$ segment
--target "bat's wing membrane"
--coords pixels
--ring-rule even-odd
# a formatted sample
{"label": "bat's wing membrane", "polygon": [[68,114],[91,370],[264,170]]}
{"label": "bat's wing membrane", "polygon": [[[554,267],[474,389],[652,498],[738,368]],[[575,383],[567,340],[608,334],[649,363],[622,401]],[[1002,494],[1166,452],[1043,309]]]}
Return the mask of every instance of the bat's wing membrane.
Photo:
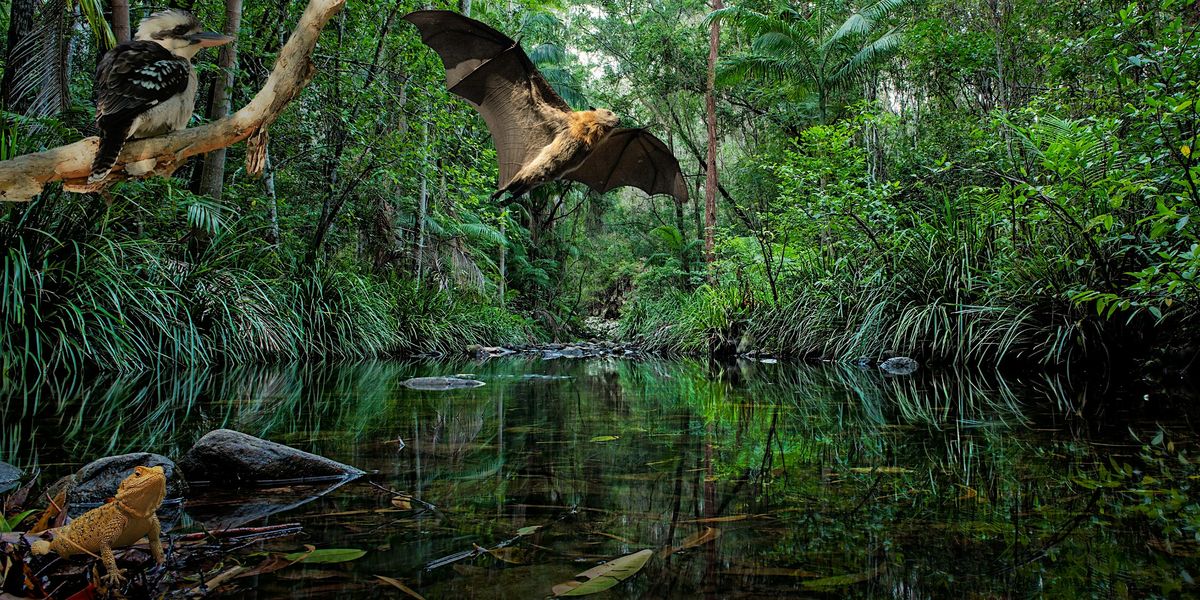
{"label": "bat's wing membrane", "polygon": [[637,187],[649,194],[667,194],[685,202],[688,197],[686,185],[677,160],[664,143],[645,129],[617,128],[603,139],[577,168],[564,174],[564,178],[584,183],[597,192],[602,193],[623,186]]}
{"label": "bat's wing membrane", "polygon": [[[531,161],[541,149],[553,141],[553,131],[546,123],[541,111],[548,108],[566,111],[571,109],[542,77],[518,43],[485,24],[450,11],[429,10],[410,13],[404,17],[420,30],[423,42],[437,52],[445,65],[448,89],[469,101],[483,116],[496,146],[499,164],[499,188],[503,190],[523,165]],[[534,86],[543,103],[539,105],[534,96]]]}

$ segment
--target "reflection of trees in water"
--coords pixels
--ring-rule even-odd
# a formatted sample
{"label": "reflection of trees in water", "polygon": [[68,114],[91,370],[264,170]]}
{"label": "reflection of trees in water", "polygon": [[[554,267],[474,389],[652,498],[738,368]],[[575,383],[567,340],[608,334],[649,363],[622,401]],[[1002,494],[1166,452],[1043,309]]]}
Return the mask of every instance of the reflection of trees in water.
{"label": "reflection of trees in water", "polygon": [[[1072,489],[1071,476],[1092,469],[1088,427],[1076,426],[1070,416],[1096,404],[1096,390],[1053,379],[1018,381],[927,371],[914,378],[890,378],[853,368],[675,361],[493,361],[477,364],[369,363],[345,366],[283,366],[146,374],[135,378],[65,377],[31,386],[5,381],[1,457],[22,466],[38,461],[80,462],[108,454],[144,449],[177,456],[197,435],[224,426],[310,449],[381,473],[397,485],[453,512],[460,527],[503,530],[546,522],[573,504],[586,509],[568,539],[589,542],[586,558],[614,555],[632,548],[675,544],[702,529],[697,519],[759,514],[751,520],[712,523],[724,533],[690,560],[686,551],[666,561],[660,577],[645,578],[647,597],[664,597],[713,580],[722,569],[801,568],[826,574],[865,573],[882,566],[897,570],[878,585],[918,597],[952,589],[935,574],[950,573],[1029,590],[1037,571],[1017,564],[1037,554],[1052,535],[1089,510],[1089,496]],[[485,387],[447,392],[419,392],[398,386],[407,377],[464,372],[489,383]],[[1110,547],[1114,540],[1096,525],[1058,543]],[[1013,570],[1006,578],[971,571],[981,565],[995,566],[1000,555]],[[571,376],[565,380],[523,380],[525,372]],[[1054,438],[1032,429],[1054,427]],[[631,547],[601,533],[631,540]]]}

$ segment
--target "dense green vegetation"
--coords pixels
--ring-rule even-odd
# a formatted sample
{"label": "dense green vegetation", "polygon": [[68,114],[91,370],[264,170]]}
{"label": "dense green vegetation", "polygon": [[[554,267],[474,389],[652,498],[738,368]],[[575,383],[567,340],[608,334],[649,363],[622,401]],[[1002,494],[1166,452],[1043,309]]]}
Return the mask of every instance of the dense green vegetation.
{"label": "dense green vegetation", "polygon": [[[469,3],[455,7],[518,37],[552,84],[576,107],[608,106],[630,123],[649,127],[673,147],[695,192],[688,204],[628,191],[597,196],[577,186],[549,185],[507,208],[491,202],[496,167],[490,137],[474,110],[444,90],[441,63],[399,16],[421,6],[408,1],[353,0],[326,29],[316,56],[316,78],[272,128],[266,178],[248,178],[241,144],[230,149],[215,198],[197,159],[170,178],[120,184],[102,196],[49,191],[32,203],[0,207],[4,292],[0,298],[0,370],[91,365],[132,371],[163,362],[205,363],[303,357],[352,357],[579,336],[587,314],[620,319],[619,334],[655,349],[704,353],[759,348],[786,355],[848,359],[903,353],[964,365],[1000,361],[1052,364],[1157,351],[1194,353],[1200,295],[1199,162],[1192,152],[1200,126],[1200,5],[1193,0],[1062,0],[738,2],[716,12],[697,0]],[[2,157],[58,145],[90,133],[92,67],[107,33],[102,2],[7,1]],[[242,9],[232,106],[239,107],[259,88],[304,2],[246,2]],[[712,22],[722,31],[716,84],[719,182],[713,261],[703,255],[705,58]],[[202,55],[200,111],[213,117],[210,98],[220,79],[213,52]],[[181,2],[214,29],[224,20],[225,1]],[[151,4],[134,1],[133,25]],[[38,52],[12,52],[22,37]]]}

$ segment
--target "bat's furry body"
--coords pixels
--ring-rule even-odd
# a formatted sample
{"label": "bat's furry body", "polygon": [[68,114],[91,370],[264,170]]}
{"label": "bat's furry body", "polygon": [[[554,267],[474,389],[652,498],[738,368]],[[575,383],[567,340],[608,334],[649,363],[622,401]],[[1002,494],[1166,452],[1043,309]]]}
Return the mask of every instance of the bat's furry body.
{"label": "bat's furry body", "polygon": [[601,193],[620,186],[635,186],[651,194],[667,193],[685,202],[688,195],[678,163],[665,144],[643,129],[618,128],[619,118],[606,108],[575,112],[548,84],[517,43],[485,24],[449,11],[417,11],[403,17],[421,29],[423,41],[439,54],[447,71],[448,89],[469,101],[483,116],[495,141],[500,167],[497,197],[507,192],[513,200],[547,181],[566,179],[582,182]]}

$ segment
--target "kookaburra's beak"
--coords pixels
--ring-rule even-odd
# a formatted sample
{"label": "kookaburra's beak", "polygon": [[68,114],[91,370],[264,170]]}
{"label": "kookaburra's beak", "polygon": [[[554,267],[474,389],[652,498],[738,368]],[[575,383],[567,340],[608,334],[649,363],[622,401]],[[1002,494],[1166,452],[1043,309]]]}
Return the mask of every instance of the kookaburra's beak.
{"label": "kookaburra's beak", "polygon": [[224,45],[234,40],[234,37],[212,32],[200,32],[186,37],[194,43],[198,44],[202,47],[211,47]]}

